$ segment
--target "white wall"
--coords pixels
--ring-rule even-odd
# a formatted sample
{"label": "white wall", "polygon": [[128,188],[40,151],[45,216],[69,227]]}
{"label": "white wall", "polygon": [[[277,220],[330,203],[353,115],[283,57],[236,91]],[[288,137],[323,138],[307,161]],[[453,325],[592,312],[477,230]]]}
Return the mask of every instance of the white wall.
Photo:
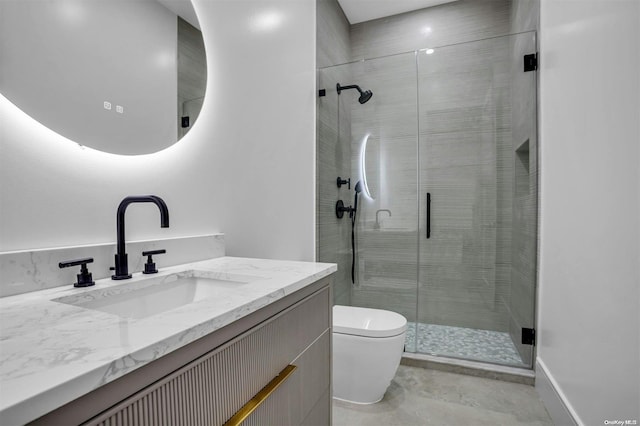
{"label": "white wall", "polygon": [[639,318],[640,242],[640,152],[640,3],[636,0],[619,1],[599,0],[543,0],[541,7],[541,69],[540,73],[541,127],[541,248],[539,286],[538,364],[544,369],[577,422],[589,425],[603,425],[605,420],[640,420],[640,323]]}
{"label": "white wall", "polygon": [[110,242],[115,241],[115,214],[118,203],[125,195],[151,193],[164,197],[170,210],[171,228],[160,229],[157,209],[152,205],[130,206],[127,212],[127,239],[141,239],[225,232],[228,255],[314,260],[315,10],[314,1],[264,0],[257,1],[196,0],[194,5],[199,17],[207,50],[208,88],[201,116],[189,134],[177,144],[163,151],[145,156],[123,157],[82,148],[42,127],[0,96],[0,251]]}

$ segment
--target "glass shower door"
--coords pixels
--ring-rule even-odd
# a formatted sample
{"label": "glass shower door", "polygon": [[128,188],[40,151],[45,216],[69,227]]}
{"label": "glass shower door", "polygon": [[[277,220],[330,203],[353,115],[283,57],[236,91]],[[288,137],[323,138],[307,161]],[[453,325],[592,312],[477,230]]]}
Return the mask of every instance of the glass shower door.
{"label": "glass shower door", "polygon": [[[333,286],[335,303],[390,310],[401,313],[414,325],[416,320],[418,211],[417,184],[418,180],[417,159],[417,130],[416,53],[403,54],[361,61],[320,69],[318,75],[318,88],[324,91],[318,99],[318,124],[317,185],[318,261],[338,263],[338,274]],[[362,190],[358,196],[358,208],[355,223],[355,250],[354,283],[351,276],[352,258],[351,237],[352,223],[347,213],[342,219],[336,218],[335,205],[339,199],[347,206],[355,206],[355,187],[359,181]],[[358,85],[362,91],[371,91],[374,95],[367,101],[360,104],[360,93],[354,88],[337,92],[337,83],[343,86]],[[337,177],[351,180],[351,185],[336,186]],[[406,351],[415,351],[415,339],[407,341]],[[414,327],[410,327],[409,334],[415,336]]]}
{"label": "glass shower door", "polygon": [[535,52],[535,34],[525,33],[418,52],[419,180],[419,256],[417,327],[417,352],[517,366],[531,367],[532,347],[520,344],[520,334],[523,327],[534,327],[536,198],[535,72],[523,72],[523,55]]}
{"label": "glass shower door", "polygon": [[[358,93],[342,92],[341,97],[345,96],[351,99],[351,115],[352,189],[356,181],[361,181],[363,190],[359,197],[356,225],[356,279],[351,296],[353,305],[390,310],[404,315],[411,323],[415,323],[416,315],[417,269],[417,183],[418,179],[417,150],[417,124],[416,59],[414,52],[351,63],[352,81],[343,83],[358,84],[364,90],[371,90],[374,96],[364,104],[358,103]],[[406,351],[415,351],[415,340],[408,339]],[[408,335],[416,334],[414,327],[409,327]]]}

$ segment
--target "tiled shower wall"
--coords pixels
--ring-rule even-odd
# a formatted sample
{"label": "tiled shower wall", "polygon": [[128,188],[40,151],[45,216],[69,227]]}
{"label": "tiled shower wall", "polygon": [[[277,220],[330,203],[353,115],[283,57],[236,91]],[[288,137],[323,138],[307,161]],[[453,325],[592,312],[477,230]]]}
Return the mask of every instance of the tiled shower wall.
{"label": "tiled shower wall", "polygon": [[[509,93],[505,87],[492,87],[492,93],[487,93],[487,79],[506,84],[505,75],[494,75],[491,63],[508,59],[508,45],[476,53],[470,48],[468,55],[454,54],[449,65],[439,60],[440,72],[420,57],[419,64],[421,76],[416,78],[414,57],[412,76],[403,79],[398,66],[387,67],[386,77],[382,66],[376,70],[376,78],[389,83],[374,93],[374,101],[392,103],[385,108],[396,113],[406,112],[408,117],[385,128],[385,139],[380,148],[387,153],[386,164],[394,164],[398,170],[387,170],[384,202],[367,204],[360,217],[359,230],[361,285],[355,288],[352,295],[354,304],[375,307],[389,307],[415,318],[416,304],[420,322],[504,331],[508,329],[508,307],[511,257],[508,244],[511,234],[512,155],[509,139]],[[460,43],[509,34],[511,1],[461,1],[358,24],[351,27],[352,59],[372,58],[420,49]],[[352,132],[352,167],[359,165],[360,121],[394,119],[391,113],[371,114],[354,102]],[[433,199],[433,238],[424,240],[425,192],[441,193],[440,200]],[[374,230],[374,211],[385,207],[393,212],[390,218],[385,217],[380,230]],[[420,92],[420,149],[416,149],[416,79]],[[418,156],[421,169],[420,192],[416,195]],[[371,66],[356,79],[365,81],[375,66]],[[449,206],[454,210],[435,209],[436,204]],[[415,284],[419,281],[420,289],[417,304]],[[396,63],[400,61],[392,57],[384,61]],[[418,261],[421,266],[418,279]]]}
{"label": "tiled shower wall", "polygon": [[[338,81],[344,84],[351,80],[349,67],[338,67],[324,73],[318,72],[318,89],[325,88],[326,97],[318,97],[316,176],[317,180],[316,203],[316,252],[318,261],[338,263],[338,271],[333,282],[333,292],[334,304],[350,305],[351,278],[350,274],[351,262],[350,224],[347,218],[337,219],[335,213],[335,204],[338,199],[343,199],[348,206],[351,195],[346,186],[338,188],[336,182],[338,176],[346,179],[351,177],[350,108],[344,104],[344,97],[338,97],[335,86]],[[320,68],[348,62],[350,53],[349,38],[349,24],[336,0],[317,0],[317,67]]]}
{"label": "tiled shower wall", "polygon": [[[177,108],[178,114],[177,119],[178,139],[186,135],[197,119],[201,108],[206,87],[207,73],[205,49],[201,31],[178,16],[178,33],[177,37],[178,49],[178,63],[177,67],[178,77],[178,104]],[[181,121],[182,116],[189,116],[190,126],[183,128]]]}
{"label": "tiled shower wall", "polygon": [[507,306],[509,287],[512,176],[513,172],[510,136],[510,99],[508,38],[498,38],[437,49],[432,55],[419,55],[420,175],[420,218],[425,217],[425,193],[430,191],[432,200],[432,235],[429,240],[420,232],[418,311],[419,322],[498,331],[506,331],[508,326]]}
{"label": "tiled shower wall", "polygon": [[[537,276],[537,217],[538,171],[538,144],[536,120],[530,118],[536,116],[537,103],[534,94],[527,92],[527,84],[522,84],[522,80],[530,77],[522,72],[522,44],[527,43],[525,38],[519,36],[511,47],[511,76],[513,89],[511,95],[512,148],[514,152],[514,172],[515,178],[513,195],[511,251],[511,289],[509,303],[509,333],[524,363],[528,364],[532,362],[533,351],[530,346],[522,346],[520,336],[522,327],[535,328],[535,300]],[[511,13],[512,33],[539,29],[539,0],[522,0],[513,2]]]}

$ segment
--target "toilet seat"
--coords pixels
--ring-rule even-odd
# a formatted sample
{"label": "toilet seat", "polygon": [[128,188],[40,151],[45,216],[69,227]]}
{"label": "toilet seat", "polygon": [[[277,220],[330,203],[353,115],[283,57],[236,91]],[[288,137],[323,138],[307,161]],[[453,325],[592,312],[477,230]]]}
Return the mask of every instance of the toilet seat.
{"label": "toilet seat", "polygon": [[335,305],[333,308],[333,332],[336,333],[367,337],[390,337],[399,335],[405,332],[407,328],[407,321],[405,317],[397,313],[389,311],[377,309]]}

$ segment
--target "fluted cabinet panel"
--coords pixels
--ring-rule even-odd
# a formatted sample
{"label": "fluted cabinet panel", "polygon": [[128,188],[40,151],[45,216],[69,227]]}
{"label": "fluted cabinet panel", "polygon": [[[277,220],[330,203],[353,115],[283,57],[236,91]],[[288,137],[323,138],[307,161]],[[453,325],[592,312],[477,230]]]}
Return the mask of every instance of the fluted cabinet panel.
{"label": "fluted cabinet panel", "polygon": [[[262,426],[271,425],[275,426],[303,424],[311,414],[325,421],[314,424],[319,425],[326,425],[330,424],[328,415],[330,411],[328,403],[323,397],[330,389],[330,373],[329,368],[330,358],[329,341],[331,337],[330,330],[326,330],[318,339],[318,341],[305,350],[301,355],[291,363],[299,367],[287,381],[280,387],[253,413],[245,421],[242,425],[251,426]],[[316,404],[322,404],[323,409],[318,408],[320,413],[313,413]]]}
{"label": "fluted cabinet panel", "polygon": [[[272,425],[291,424],[301,424],[329,388],[330,380],[330,312],[329,289],[325,288],[294,306],[228,343],[196,360],[90,421],[86,425],[114,426],[197,425],[222,425],[288,365],[292,364],[298,367],[290,377],[255,411],[246,419],[247,424]],[[329,416],[330,408],[325,407],[325,416]]]}

